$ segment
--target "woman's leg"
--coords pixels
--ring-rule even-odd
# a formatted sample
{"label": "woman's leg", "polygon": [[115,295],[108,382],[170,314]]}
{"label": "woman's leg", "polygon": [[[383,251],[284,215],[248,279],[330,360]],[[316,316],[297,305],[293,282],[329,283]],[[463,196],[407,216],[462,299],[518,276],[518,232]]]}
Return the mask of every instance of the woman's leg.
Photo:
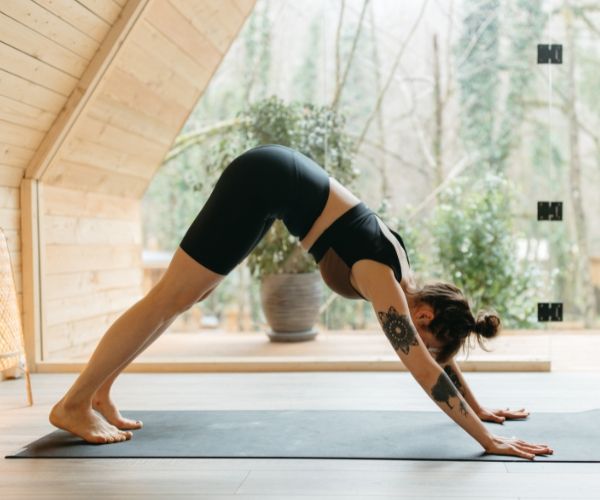
{"label": "woman's leg", "polygon": [[147,340],[120,365],[96,391],[92,397],[92,408],[100,413],[109,423],[122,430],[129,430],[138,429],[143,426],[143,422],[123,417],[112,399],[110,394],[113,383],[123,370],[164,332],[176,318],[175,316],[168,322],[162,325],[149,336]]}
{"label": "woman's leg", "polygon": [[193,259],[178,247],[165,273],[148,294],[123,313],[104,334],[85,368],[65,395],[53,408],[50,414],[50,422],[54,425],[73,433],[90,442],[101,443],[118,441],[132,437],[131,432],[121,431],[107,422],[92,410],[92,397],[114,372],[127,364],[155,332],[162,332],[177,316],[199,300],[205,293],[223,279],[223,275],[217,274]]}
{"label": "woman's leg", "polygon": [[[171,321],[163,325],[151,334],[151,336],[120,366],[116,369],[102,385],[97,389],[92,398],[92,408],[102,414],[107,421],[122,430],[137,429],[142,428],[143,422],[125,418],[120,413],[110,394],[113,384],[116,379],[131,361],[136,358],[160,336],[176,318],[175,316]],[[216,287],[217,283],[205,293],[197,302],[204,300]]]}
{"label": "woman's leg", "polygon": [[99,388],[136,356],[147,342],[164,331],[174,318],[191,306],[219,282],[250,253],[275,220],[275,216],[283,211],[288,200],[294,177],[293,158],[288,152],[282,156],[281,148],[263,148],[244,154],[237,158],[224,170],[207,201],[186,232],[165,274],[149,293],[119,317],[102,338],[86,367],[66,394],[53,408],[50,415],[51,423],[93,442],[104,442],[132,437],[131,432],[119,430],[96,414],[92,407],[92,398]]}
{"label": "woman's leg", "polygon": [[[162,333],[176,318],[175,315],[168,323],[160,326],[140,345],[136,351],[130,354],[129,358],[113,371],[102,385],[97,389],[92,398],[92,408],[101,413],[109,423],[123,430],[142,428],[142,422],[123,418],[110,396],[110,391],[115,380],[125,367],[159,337]],[[261,220],[253,220],[243,225],[248,233],[244,233],[238,230],[237,235],[242,241],[242,253],[234,257],[238,260],[243,259],[259,242],[270,228],[276,217],[269,216]],[[221,280],[217,280],[213,285],[200,296],[197,302],[204,300],[214,290]],[[190,228],[190,235],[194,231],[198,234],[197,224],[193,224]],[[234,242],[222,242],[223,247],[231,246]],[[199,215],[199,220],[203,220]]]}

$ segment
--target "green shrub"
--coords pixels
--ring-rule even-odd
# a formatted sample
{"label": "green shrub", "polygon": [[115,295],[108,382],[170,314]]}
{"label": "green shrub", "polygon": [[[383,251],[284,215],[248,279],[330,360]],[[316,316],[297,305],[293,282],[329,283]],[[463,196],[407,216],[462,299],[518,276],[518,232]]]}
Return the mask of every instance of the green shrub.
{"label": "green shrub", "polygon": [[527,261],[519,263],[517,259],[516,232],[512,226],[511,201],[511,185],[504,179],[492,173],[488,173],[475,180],[465,178],[454,181],[450,188],[441,195],[431,219],[431,230],[436,243],[434,248],[441,271],[438,278],[452,282],[462,289],[475,309],[491,307],[499,313],[505,325],[524,326],[536,319],[536,296],[539,271]]}

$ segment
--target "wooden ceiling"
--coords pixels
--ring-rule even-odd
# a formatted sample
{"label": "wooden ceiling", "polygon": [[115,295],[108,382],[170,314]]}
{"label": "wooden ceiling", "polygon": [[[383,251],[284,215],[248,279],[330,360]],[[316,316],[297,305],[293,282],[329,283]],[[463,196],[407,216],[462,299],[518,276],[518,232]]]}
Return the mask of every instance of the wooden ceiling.
{"label": "wooden ceiling", "polygon": [[[169,148],[197,102],[254,5],[254,0],[88,0],[2,0],[0,7],[0,53],[0,132],[7,140],[0,161],[12,168],[11,172],[52,185],[89,192],[96,192],[140,199]],[[2,115],[10,114],[10,122],[2,122]]]}

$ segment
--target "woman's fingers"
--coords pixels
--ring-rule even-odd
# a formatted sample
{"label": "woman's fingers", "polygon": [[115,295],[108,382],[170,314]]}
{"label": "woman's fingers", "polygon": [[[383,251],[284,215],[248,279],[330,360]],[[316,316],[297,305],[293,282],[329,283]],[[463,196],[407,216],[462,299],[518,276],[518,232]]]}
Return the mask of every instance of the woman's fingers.
{"label": "woman's fingers", "polygon": [[533,460],[535,456],[535,454],[524,452],[520,452],[520,456],[521,456],[530,460]]}
{"label": "woman's fingers", "polygon": [[535,454],[522,449],[517,445],[513,445],[511,449],[515,452],[514,454],[521,457],[531,459],[535,456]]}
{"label": "woman's fingers", "polygon": [[501,412],[520,413],[528,413],[525,408],[522,408],[518,410],[510,410],[510,408],[506,407],[508,408],[497,410],[497,411]]}
{"label": "woman's fingers", "polygon": [[495,444],[494,451],[500,454],[504,454],[513,455],[532,460],[534,459],[536,455],[545,455],[552,454],[553,450],[546,444],[539,444],[529,443],[520,439],[515,436],[509,437],[495,436]]}
{"label": "woman's fingers", "polygon": [[526,458],[531,458],[535,457],[535,455],[540,453],[540,452],[535,450],[529,449],[526,447],[521,446],[523,445],[518,445],[514,447],[519,451],[520,454]]}
{"label": "woman's fingers", "polygon": [[550,448],[543,446],[529,445],[523,444],[525,445],[519,445],[520,447],[529,451],[537,452],[543,453],[550,452]]}
{"label": "woman's fingers", "polygon": [[480,418],[486,420],[491,420],[502,423],[506,419],[526,418],[530,413],[523,408],[519,410],[510,410],[510,408],[503,409],[487,410],[486,411],[485,415]]}
{"label": "woman's fingers", "polygon": [[517,440],[516,446],[525,451],[530,452],[541,454],[552,454],[553,450],[546,445],[540,445],[527,443],[521,440]]}
{"label": "woman's fingers", "polygon": [[512,410],[512,411],[507,408],[506,410],[499,410],[497,413],[503,416],[510,418],[520,418],[528,416],[529,414],[524,408],[519,410]]}
{"label": "woman's fingers", "polygon": [[540,444],[530,443],[520,439],[518,439],[515,441],[519,444],[527,445],[529,446],[544,447],[548,447],[548,445],[546,444]]}

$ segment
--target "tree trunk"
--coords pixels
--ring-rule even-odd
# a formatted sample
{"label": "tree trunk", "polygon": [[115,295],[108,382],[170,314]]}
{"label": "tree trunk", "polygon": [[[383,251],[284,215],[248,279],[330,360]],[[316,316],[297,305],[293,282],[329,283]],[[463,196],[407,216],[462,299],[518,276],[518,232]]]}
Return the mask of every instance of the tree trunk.
{"label": "tree trunk", "polygon": [[584,325],[587,329],[592,327],[594,318],[594,292],[590,274],[591,274],[589,254],[587,242],[587,235],[586,222],[581,193],[581,161],[579,149],[579,132],[576,105],[577,100],[576,91],[575,68],[575,40],[573,26],[573,13],[566,0],[563,4],[563,12],[566,31],[567,77],[567,112],[569,127],[570,168],[569,173],[571,198],[573,209],[575,229],[578,252],[577,267],[577,272],[581,285],[581,296],[584,318]]}
{"label": "tree trunk", "polygon": [[[380,67],[380,60],[375,27],[374,8],[372,3],[369,14],[371,28],[370,32],[372,48],[372,53],[374,65],[376,88],[378,95],[382,90],[382,81]],[[385,154],[381,154],[378,162],[381,179],[381,184],[382,196],[391,200],[393,205],[393,193],[388,174],[387,163]],[[386,149],[385,131],[383,119],[383,111],[380,106],[376,118],[380,144],[382,151]]]}
{"label": "tree trunk", "polygon": [[385,96],[391,84],[401,60],[404,51],[421,21],[425,12],[429,0],[425,0],[422,4],[421,9],[416,20],[403,41],[396,55],[389,74],[376,100],[375,106],[369,115],[355,143],[355,151],[359,150],[373,120],[379,111]]}
{"label": "tree trunk", "polygon": [[356,50],[357,43],[363,26],[365,13],[369,0],[363,0],[363,4],[357,28],[355,32],[349,56],[343,73],[342,74],[340,81],[336,82],[336,86],[332,103],[333,109],[338,107],[342,92],[345,85],[349,70],[352,64]]}
{"label": "tree trunk", "polygon": [[437,35],[433,35],[433,55],[434,91],[434,114],[433,151],[434,162],[435,188],[443,182],[444,176],[442,153],[443,127],[443,106],[441,94],[440,59],[437,39]]}
{"label": "tree trunk", "polygon": [[336,92],[339,85],[341,77],[340,72],[341,65],[340,60],[340,51],[341,31],[343,22],[345,7],[345,0],[341,0],[340,10],[339,14],[337,27],[336,31],[335,48],[335,84]]}

